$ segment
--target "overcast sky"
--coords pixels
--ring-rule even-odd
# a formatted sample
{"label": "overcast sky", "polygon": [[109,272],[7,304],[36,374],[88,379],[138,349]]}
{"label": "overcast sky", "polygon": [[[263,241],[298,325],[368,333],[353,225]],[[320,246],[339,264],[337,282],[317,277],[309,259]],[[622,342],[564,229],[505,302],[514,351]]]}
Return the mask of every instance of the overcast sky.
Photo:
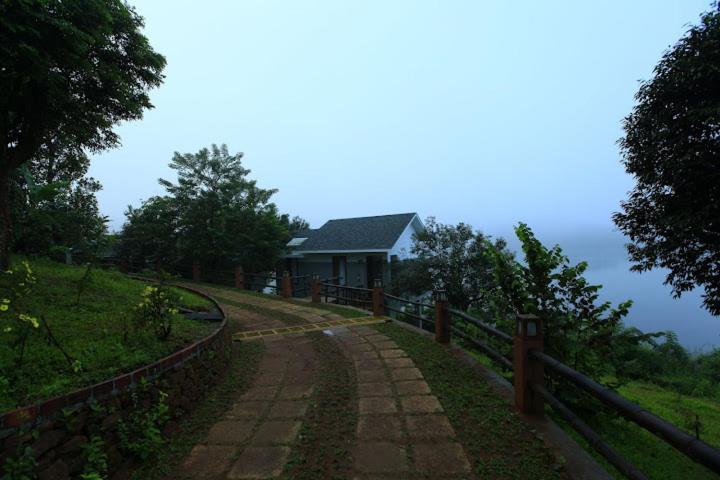
{"label": "overcast sky", "polygon": [[[622,244],[622,237],[613,232],[611,216],[634,183],[621,166],[616,141],[622,135],[621,121],[631,110],[639,80],[649,78],[658,59],[710,5],[709,0],[639,1],[361,1],[130,1],[146,20],[146,33],[155,49],[167,57],[166,82],[151,94],[155,107],[142,120],[119,126],[123,147],[95,156],[90,172],[105,186],[99,196],[102,212],[110,217],[113,230],[121,228],[125,208],[161,191],[156,178],[173,176],[167,165],[174,151],[194,152],[213,143],[227,143],[232,152],[245,152],[245,163],[261,186],[280,189],[275,200],[282,211],[307,218],[314,228],[333,218],[415,211],[449,224],[464,221],[488,233],[509,236],[513,225],[521,220],[531,225],[543,240],[579,243],[579,255],[603,258],[603,243]],[[720,324],[698,310],[697,295],[684,303],[706,326]],[[624,263],[623,250],[612,247],[617,256],[605,263]],[[657,286],[656,295],[668,301],[667,289]],[[705,332],[695,331],[699,343]]]}

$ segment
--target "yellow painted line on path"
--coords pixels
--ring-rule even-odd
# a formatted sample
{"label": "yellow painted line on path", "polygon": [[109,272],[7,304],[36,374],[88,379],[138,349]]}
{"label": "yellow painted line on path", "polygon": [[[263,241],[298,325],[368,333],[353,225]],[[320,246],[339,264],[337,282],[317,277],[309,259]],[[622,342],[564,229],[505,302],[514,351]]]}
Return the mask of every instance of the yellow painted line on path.
{"label": "yellow painted line on path", "polygon": [[248,340],[271,336],[323,330],[338,327],[342,327],[383,323],[389,320],[382,317],[364,316],[366,317],[349,318],[301,325],[277,328],[240,332],[233,334],[233,340],[237,341]]}

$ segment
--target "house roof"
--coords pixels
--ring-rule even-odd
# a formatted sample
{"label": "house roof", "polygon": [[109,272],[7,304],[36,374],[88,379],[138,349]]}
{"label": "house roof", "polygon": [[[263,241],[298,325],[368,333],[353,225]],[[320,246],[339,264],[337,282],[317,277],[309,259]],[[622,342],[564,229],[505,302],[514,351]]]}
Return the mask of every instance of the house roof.
{"label": "house roof", "polygon": [[[321,227],[313,230],[305,230],[294,235],[293,239],[306,238],[300,245],[291,245],[292,250],[296,252],[323,251],[374,251],[391,249],[410,222],[416,217],[416,212],[400,214],[330,220]],[[298,243],[292,240],[290,243]]]}

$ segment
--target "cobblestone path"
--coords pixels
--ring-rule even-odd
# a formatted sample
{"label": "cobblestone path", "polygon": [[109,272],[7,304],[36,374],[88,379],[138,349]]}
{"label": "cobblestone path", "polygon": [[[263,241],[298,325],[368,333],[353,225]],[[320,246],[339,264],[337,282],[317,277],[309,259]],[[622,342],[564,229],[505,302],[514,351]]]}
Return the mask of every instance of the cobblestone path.
{"label": "cobblestone path", "polygon": [[[302,465],[293,465],[303,432],[313,426],[305,424],[308,410],[317,399],[319,372],[322,368],[313,341],[332,342],[354,372],[346,372],[353,379],[352,404],[338,406],[347,412],[338,419],[356,425],[347,437],[335,437],[337,458],[328,452],[335,472],[343,472],[340,478],[363,479],[431,478],[456,479],[471,477],[469,462],[438,400],[411,359],[392,341],[369,326],[333,329],[329,334],[299,334],[267,337],[256,341],[264,342],[266,347],[253,386],[238,398],[233,407],[213,425],[205,439],[194,447],[179,469],[176,478],[223,479],[295,478],[324,478],[310,472],[304,474]],[[242,330],[255,330],[286,326],[293,323],[314,323],[342,317],[326,310],[218,288],[203,287],[204,291],[218,299],[227,313]],[[321,438],[309,447],[322,450],[325,446]]]}

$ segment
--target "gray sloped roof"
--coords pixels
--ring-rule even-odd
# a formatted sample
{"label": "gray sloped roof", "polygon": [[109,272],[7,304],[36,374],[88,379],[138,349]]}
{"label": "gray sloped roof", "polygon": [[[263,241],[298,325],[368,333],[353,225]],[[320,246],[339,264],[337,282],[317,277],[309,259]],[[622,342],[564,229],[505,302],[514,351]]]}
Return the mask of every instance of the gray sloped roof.
{"label": "gray sloped roof", "polygon": [[415,213],[400,214],[329,220],[321,228],[299,232],[293,238],[308,238],[300,246],[292,247],[293,251],[299,252],[306,251],[331,251],[358,250],[362,251],[385,250],[392,248],[404,230],[416,215]]}

